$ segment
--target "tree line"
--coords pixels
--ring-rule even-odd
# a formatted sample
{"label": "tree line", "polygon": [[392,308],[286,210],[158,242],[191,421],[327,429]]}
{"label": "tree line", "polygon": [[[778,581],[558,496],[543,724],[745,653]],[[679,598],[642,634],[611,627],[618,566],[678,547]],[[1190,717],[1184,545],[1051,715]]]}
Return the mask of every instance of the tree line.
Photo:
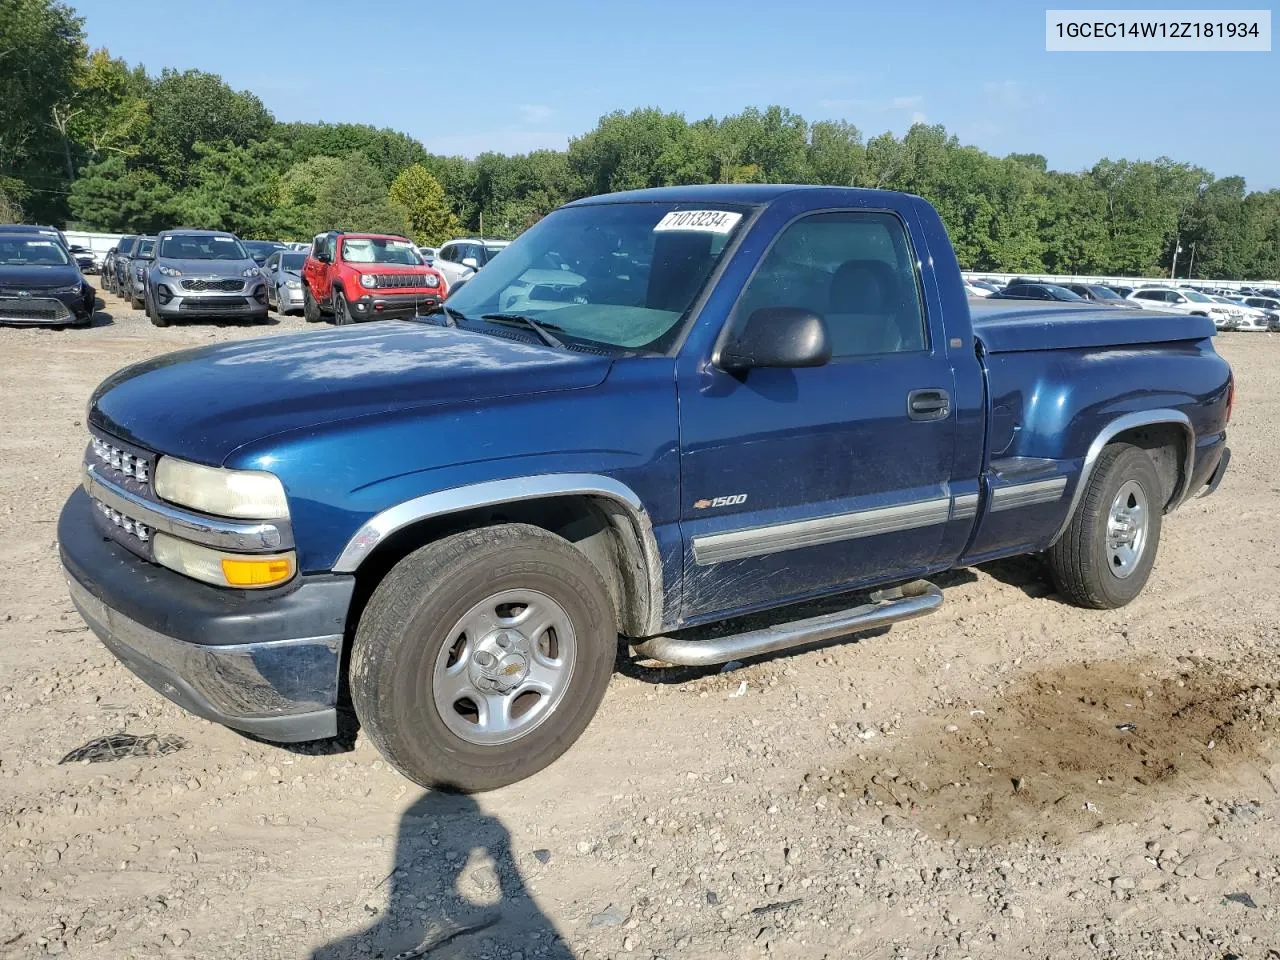
{"label": "tree line", "polygon": [[79,17],[57,0],[0,0],[0,205],[0,222],[20,216],[108,231],[145,232],[176,224],[231,230],[245,237],[305,239],[331,227],[401,233],[431,245],[464,231],[510,238],[568,199],[617,190],[694,183],[788,182],[873,187],[919,193],[939,209],[964,267],[988,271],[1150,275],[1168,272],[1179,244],[1178,275],[1252,280],[1280,277],[1280,190],[1247,192],[1244,180],[1166,158],[1145,161],[1103,159],[1082,172],[1053,171],[1040,154],[993,156],[952,136],[940,125],[915,124],[901,138],[888,132],[869,137],[847,121],[808,121],[781,105],[690,121],[679,113],[650,108],[609,114],[562,150],[540,150],[518,155],[440,156],[406,133],[354,124],[279,122],[252,92],[233,90],[215,73],[163,69],[158,76],[87,46]]}

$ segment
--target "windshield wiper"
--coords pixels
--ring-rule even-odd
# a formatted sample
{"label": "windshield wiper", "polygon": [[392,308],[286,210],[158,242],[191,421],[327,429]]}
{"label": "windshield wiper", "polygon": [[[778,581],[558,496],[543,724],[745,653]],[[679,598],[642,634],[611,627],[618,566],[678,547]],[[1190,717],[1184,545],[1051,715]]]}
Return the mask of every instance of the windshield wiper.
{"label": "windshield wiper", "polygon": [[429,316],[437,314],[443,314],[445,318],[445,325],[451,327],[456,327],[458,322],[466,319],[465,315],[460,311],[448,305],[441,303],[427,311],[425,315]]}
{"label": "windshield wiper", "polygon": [[563,330],[554,324],[545,324],[526,315],[517,314],[493,313],[480,316],[482,319],[497,323],[501,323],[524,326],[534,331],[546,345],[561,349],[567,349],[562,341],[553,334],[550,330]]}

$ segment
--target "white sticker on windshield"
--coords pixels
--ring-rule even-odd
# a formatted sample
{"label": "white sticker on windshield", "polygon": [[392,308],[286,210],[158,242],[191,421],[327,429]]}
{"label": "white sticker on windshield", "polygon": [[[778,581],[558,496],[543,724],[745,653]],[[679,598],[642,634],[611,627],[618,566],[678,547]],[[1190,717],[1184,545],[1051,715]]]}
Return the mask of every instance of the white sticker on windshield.
{"label": "white sticker on windshield", "polygon": [[654,232],[667,231],[695,231],[722,234],[729,234],[741,218],[742,214],[734,212],[711,210],[687,210],[671,212],[665,215],[654,228]]}

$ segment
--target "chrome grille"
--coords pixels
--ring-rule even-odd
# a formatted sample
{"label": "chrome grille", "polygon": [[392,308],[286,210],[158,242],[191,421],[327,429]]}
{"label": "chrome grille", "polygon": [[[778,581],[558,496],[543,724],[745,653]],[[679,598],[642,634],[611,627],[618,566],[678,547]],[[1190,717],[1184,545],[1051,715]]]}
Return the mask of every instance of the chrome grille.
{"label": "chrome grille", "polygon": [[152,529],[143,523],[112,508],[97,499],[93,499],[92,501],[99,514],[116,529],[144,544],[150,542],[153,533]]}
{"label": "chrome grille", "polygon": [[144,484],[150,482],[151,466],[149,458],[140,454],[133,453],[93,435],[91,439],[91,450],[99,465],[118,475],[132,479]]}
{"label": "chrome grille", "polygon": [[184,290],[201,291],[212,291],[233,292],[242,291],[245,286],[245,281],[241,279],[206,279],[195,278],[191,279],[182,279],[181,286]]}

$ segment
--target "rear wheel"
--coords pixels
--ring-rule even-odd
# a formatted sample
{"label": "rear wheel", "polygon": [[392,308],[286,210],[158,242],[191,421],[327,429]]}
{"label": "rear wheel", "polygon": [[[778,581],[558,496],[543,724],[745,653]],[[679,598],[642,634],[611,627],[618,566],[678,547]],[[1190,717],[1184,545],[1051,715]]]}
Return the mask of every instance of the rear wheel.
{"label": "rear wheel", "polygon": [[310,323],[319,322],[322,318],[320,309],[309,287],[304,287],[304,300],[303,311],[305,320]]}
{"label": "rear wheel", "polygon": [[350,687],[355,710],[373,743],[399,771],[421,785],[473,791],[489,790],[528,777],[550,764],[580,736],[597,709],[610,679],[617,648],[615,614],[605,582],[590,561],[567,541],[540,528],[521,524],[505,524],[459,533],[419,549],[394,566],[374,592],[359,622],[351,656]]}
{"label": "rear wheel", "polygon": [[153,301],[150,295],[145,295],[145,301],[146,313],[152,324],[157,327],[166,327],[169,323],[168,319],[160,314]]}
{"label": "rear wheel", "polygon": [[129,301],[133,310],[142,310],[144,307],[144,299],[138,296],[131,291],[129,292]]}
{"label": "rear wheel", "polygon": [[1166,494],[1151,457],[1141,448],[1119,442],[1104,448],[1065,533],[1047,554],[1056,588],[1076,605],[1097,609],[1111,609],[1126,605],[1140,593],[1149,578],[1156,557]]}

